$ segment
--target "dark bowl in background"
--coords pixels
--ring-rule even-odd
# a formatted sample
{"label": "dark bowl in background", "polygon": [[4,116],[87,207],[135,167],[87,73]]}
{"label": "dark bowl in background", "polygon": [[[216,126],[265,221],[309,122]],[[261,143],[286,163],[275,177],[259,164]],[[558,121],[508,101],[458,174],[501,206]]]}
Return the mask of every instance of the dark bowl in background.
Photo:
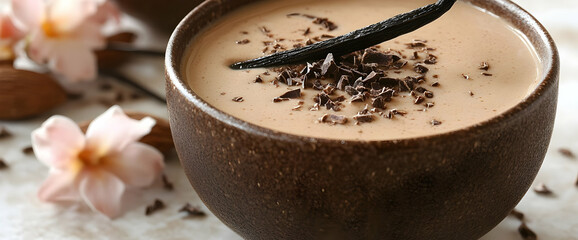
{"label": "dark bowl in background", "polygon": [[169,35],[183,18],[194,8],[204,0],[114,0],[121,9],[124,12],[142,21],[146,24],[163,33]]}
{"label": "dark bowl in background", "polygon": [[559,57],[553,40],[537,20],[513,3],[506,0],[467,0],[472,3],[510,22],[529,39],[536,49],[543,69],[542,82],[528,97],[508,111],[489,120],[467,128],[439,135],[391,141],[343,141],[304,137],[273,131],[240,120],[214,108],[196,95],[187,84],[182,69],[189,44],[196,33],[225,13],[255,0],[209,0],[192,11],[177,27],[169,42],[166,59],[167,83],[167,101],[172,132],[180,160],[192,185],[207,207],[228,226],[247,239],[477,239],[493,228],[514,208],[529,188],[541,165],[550,141],[556,110],[559,67]]}

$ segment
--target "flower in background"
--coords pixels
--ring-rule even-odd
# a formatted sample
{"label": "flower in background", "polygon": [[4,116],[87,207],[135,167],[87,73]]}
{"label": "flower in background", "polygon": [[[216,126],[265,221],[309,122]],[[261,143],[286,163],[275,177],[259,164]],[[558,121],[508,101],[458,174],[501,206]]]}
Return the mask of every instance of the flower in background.
{"label": "flower in background", "polygon": [[50,174],[38,192],[38,196],[41,200],[50,202],[83,201],[94,210],[102,213],[111,218],[120,215],[122,196],[127,186],[140,187],[150,186],[160,174],[164,168],[163,155],[155,148],[137,141],[142,137],[148,134],[155,123],[154,119],[146,117],[141,120],[137,120],[127,117],[119,106],[114,106],[91,122],[85,136],[76,123],[64,116],[54,116],[50,118],[32,133],[32,143],[34,151],[38,160],[50,167]]}
{"label": "flower in background", "polygon": [[14,24],[10,16],[10,15],[0,12],[0,60],[14,59],[13,45],[21,38],[22,34],[18,28]]}
{"label": "flower in background", "polygon": [[94,50],[105,48],[106,40],[102,32],[102,28],[109,19],[114,19],[118,21],[119,15],[118,9],[111,3],[105,0],[12,0],[12,13],[19,27],[28,34],[26,51],[29,58],[40,64],[46,64],[55,73],[60,74],[70,81],[74,82],[95,79],[97,71],[97,64]]}

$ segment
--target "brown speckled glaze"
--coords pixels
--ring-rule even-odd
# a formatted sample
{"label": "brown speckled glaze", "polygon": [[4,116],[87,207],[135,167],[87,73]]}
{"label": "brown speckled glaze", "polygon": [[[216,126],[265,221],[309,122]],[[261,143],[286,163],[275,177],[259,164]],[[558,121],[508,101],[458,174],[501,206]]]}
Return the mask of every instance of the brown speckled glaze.
{"label": "brown speckled glaze", "polygon": [[210,22],[234,8],[253,0],[210,0],[200,5],[180,23],[170,40],[166,57],[167,79],[167,97],[171,126],[179,157],[191,184],[209,209],[227,225],[246,239],[477,239],[500,222],[519,201],[528,189],[540,167],[550,141],[556,109],[559,68],[559,57],[553,41],[546,30],[530,15],[508,0],[470,0],[475,4],[511,22],[530,39],[537,50],[544,70],[542,83],[529,97],[510,110],[490,120],[468,128],[435,136],[393,141],[343,141],[301,137],[265,129],[242,121],[212,107],[197,96],[186,83],[181,72],[187,47],[193,36]]}

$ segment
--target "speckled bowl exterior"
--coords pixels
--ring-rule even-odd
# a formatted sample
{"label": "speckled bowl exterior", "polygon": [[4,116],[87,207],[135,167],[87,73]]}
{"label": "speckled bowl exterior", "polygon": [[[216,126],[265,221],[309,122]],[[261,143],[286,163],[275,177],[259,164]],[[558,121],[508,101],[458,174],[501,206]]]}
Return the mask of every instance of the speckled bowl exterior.
{"label": "speckled bowl exterior", "polygon": [[533,93],[513,108],[494,118],[471,127],[439,135],[393,141],[344,141],[302,137],[278,132],[256,126],[233,117],[211,106],[196,95],[185,82],[182,70],[185,54],[194,35],[209,23],[235,8],[253,1],[249,0],[222,0],[204,2],[183,20],[172,35],[167,51],[167,98],[171,127],[180,160],[193,187],[209,209],[226,224],[246,239],[477,239],[493,228],[512,210],[529,188],[541,165],[550,141],[556,110],[559,67],[559,57],[553,41],[542,25],[529,14],[508,0],[469,0],[474,4],[504,18],[525,34],[537,50],[543,69],[543,81]]}

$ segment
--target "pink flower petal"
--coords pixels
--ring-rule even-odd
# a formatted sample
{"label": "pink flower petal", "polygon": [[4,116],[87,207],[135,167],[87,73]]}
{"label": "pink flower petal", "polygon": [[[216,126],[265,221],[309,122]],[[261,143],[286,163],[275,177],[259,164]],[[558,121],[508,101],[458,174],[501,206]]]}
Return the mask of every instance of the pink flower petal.
{"label": "pink flower petal", "polygon": [[51,202],[66,201],[79,201],[81,198],[79,193],[77,189],[77,185],[75,181],[75,175],[70,172],[52,172],[49,176],[45,181],[41,187],[38,192],[38,198],[43,201]]}
{"label": "pink flower petal", "polygon": [[53,71],[66,77],[69,81],[73,82],[88,81],[96,78],[97,66],[96,57],[91,49],[86,47],[84,44],[76,41],[60,41],[52,46],[56,47],[49,61],[49,66]]}
{"label": "pink flower petal", "polygon": [[87,148],[95,152],[100,156],[104,156],[111,153],[120,152],[130,143],[135,142],[150,132],[151,128],[156,124],[155,120],[147,116],[140,121],[127,117],[119,106],[113,106],[103,114],[94,119],[87,129]]}
{"label": "pink flower petal", "polygon": [[101,2],[96,13],[92,16],[91,15],[92,20],[93,20],[102,24],[103,24],[109,20],[109,19],[113,19],[115,22],[119,23],[120,21],[121,12],[115,4],[109,1],[103,0],[105,1],[99,1]]}
{"label": "pink flower petal", "polygon": [[92,169],[83,173],[83,178],[80,182],[80,193],[82,197],[88,205],[90,207],[94,210],[104,214],[110,218],[114,218],[120,214],[122,202],[122,196],[125,190],[125,185],[121,180],[109,172],[99,169]]}
{"label": "pink flower petal", "polygon": [[96,13],[99,7],[99,2],[92,0],[53,0],[49,6],[49,20],[53,23],[56,28],[57,32],[64,33],[69,32],[76,28],[83,23],[86,19],[90,17]]}
{"label": "pink flower petal", "polygon": [[[46,37],[40,30],[32,34],[28,46],[28,56],[34,61],[40,64],[47,64],[52,71],[65,77],[72,82],[86,81],[95,79],[97,66],[96,57],[92,49],[105,44],[103,39],[87,39],[64,38],[54,39]],[[100,35],[96,35],[98,38]]]}
{"label": "pink flower petal", "polygon": [[44,0],[11,0],[13,14],[16,19],[21,25],[23,30],[28,30],[36,26],[40,25],[41,21],[44,16],[45,10],[46,5]]}
{"label": "pink flower petal", "polygon": [[2,42],[6,41],[9,43],[11,43],[17,40],[21,37],[21,33],[17,27],[14,24],[10,16],[4,14],[0,12],[0,42]]}
{"label": "pink flower petal", "polygon": [[53,116],[44,122],[41,127],[32,132],[32,145],[35,154],[38,160],[50,167],[55,168],[60,170],[64,170],[70,167],[71,161],[75,161],[85,145],[85,139],[83,133],[75,122],[63,116]]}
{"label": "pink flower petal", "polygon": [[157,149],[142,143],[136,142],[128,145],[124,148],[122,152],[118,152],[107,157],[106,168],[122,180],[127,185],[138,187],[143,187],[151,185],[157,176],[159,176],[164,167],[163,156]]}
{"label": "pink flower petal", "polygon": [[90,20],[89,22],[88,20],[77,26],[79,27],[73,31],[70,35],[72,39],[81,43],[86,48],[92,50],[96,50],[103,49],[106,45],[106,38],[101,32],[102,25],[95,21]]}

